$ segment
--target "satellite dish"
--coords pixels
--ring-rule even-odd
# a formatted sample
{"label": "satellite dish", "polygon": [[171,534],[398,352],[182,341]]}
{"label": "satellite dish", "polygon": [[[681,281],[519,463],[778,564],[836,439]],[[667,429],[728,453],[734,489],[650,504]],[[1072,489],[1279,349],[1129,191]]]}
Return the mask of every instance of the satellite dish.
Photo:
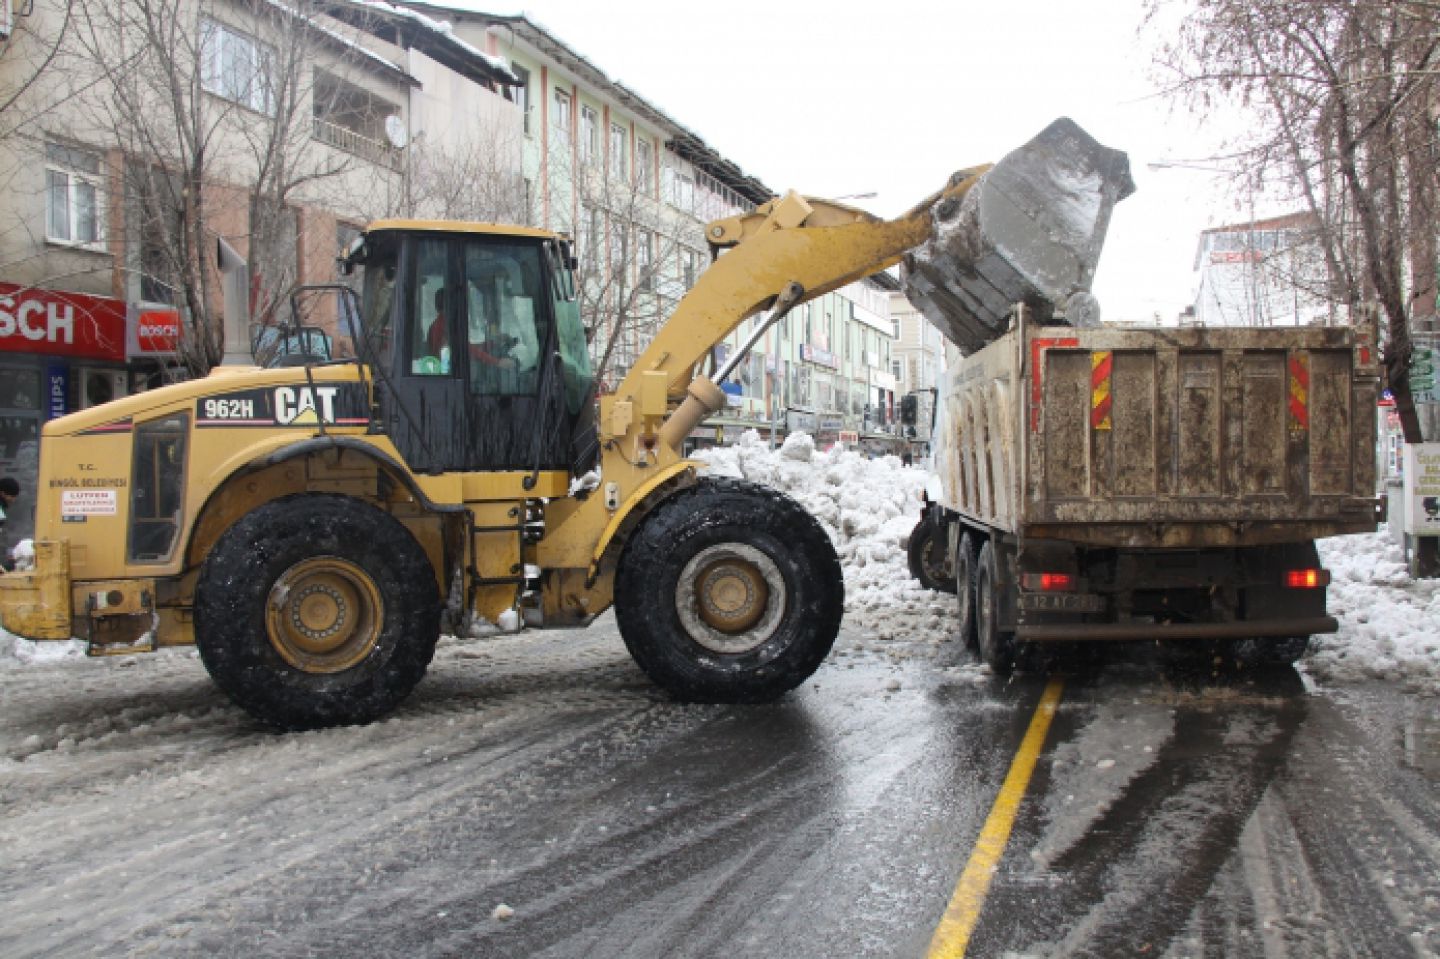
{"label": "satellite dish", "polygon": [[385,119],[384,128],[387,138],[395,148],[402,149],[407,145],[409,138],[405,122],[400,116],[392,114]]}

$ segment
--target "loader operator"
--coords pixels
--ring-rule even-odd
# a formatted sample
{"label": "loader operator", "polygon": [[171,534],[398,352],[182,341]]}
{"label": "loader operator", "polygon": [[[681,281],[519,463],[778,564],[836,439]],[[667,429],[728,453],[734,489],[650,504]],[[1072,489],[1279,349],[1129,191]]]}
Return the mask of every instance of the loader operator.
{"label": "loader operator", "polygon": [[[470,358],[483,365],[503,369],[514,369],[518,363],[510,353],[516,342],[515,338],[504,335],[498,317],[487,316],[483,328],[483,339],[475,340],[473,331],[468,346]],[[444,311],[445,289],[436,290],[434,299],[435,311],[434,318],[427,332],[427,346],[429,354],[439,359],[441,372],[448,372],[448,351],[449,331]]]}

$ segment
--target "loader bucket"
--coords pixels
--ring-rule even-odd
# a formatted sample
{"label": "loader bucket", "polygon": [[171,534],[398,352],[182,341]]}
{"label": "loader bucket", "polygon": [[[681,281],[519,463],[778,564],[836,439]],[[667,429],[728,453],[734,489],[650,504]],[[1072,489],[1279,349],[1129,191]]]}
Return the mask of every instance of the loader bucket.
{"label": "loader bucket", "polygon": [[1126,153],[1102,146],[1069,118],[1055,120],[1030,142],[1006,155],[960,198],[943,198],[931,211],[931,237],[902,262],[902,281],[907,298],[967,356],[1005,333],[1014,304],[1021,302],[1045,308],[1077,325],[1098,324],[1098,306],[1089,291],[1115,203],[1135,192]]}

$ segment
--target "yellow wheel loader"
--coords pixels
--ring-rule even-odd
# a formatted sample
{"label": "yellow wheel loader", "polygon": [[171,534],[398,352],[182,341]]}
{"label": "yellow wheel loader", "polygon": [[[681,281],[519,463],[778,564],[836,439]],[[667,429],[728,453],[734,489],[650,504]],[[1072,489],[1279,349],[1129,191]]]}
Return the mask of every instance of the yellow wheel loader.
{"label": "yellow wheel loader", "polygon": [[738,362],[768,325],[795,305],[890,266],[932,235],[932,207],[954,204],[984,170],[977,167],[893,222],[794,193],[705,228],[717,256],[615,392],[596,403],[568,242],[562,236],[534,229],[470,223],[386,220],[372,224],[341,259],[361,280],[342,312],[358,356],[336,362],[298,351],[271,367],[221,365],[206,377],[125,398],[47,423],[41,444],[34,569],[0,576],[0,613],[6,630],[36,640],[84,639],[95,656],[194,643],[214,680],[238,704],[266,723],[294,729],[371,721],[396,707],[422,678],[441,632],[518,616],[532,628],[586,625],[613,604],[627,649],[651,678],[679,699],[762,702],[795,687],[816,670],[836,639],[843,611],[843,578],[836,554],[822,527],[786,496],[754,484],[704,477],[680,453],[684,437],[726,398],[698,369],[714,345],[749,317],[769,313],[730,362]]}

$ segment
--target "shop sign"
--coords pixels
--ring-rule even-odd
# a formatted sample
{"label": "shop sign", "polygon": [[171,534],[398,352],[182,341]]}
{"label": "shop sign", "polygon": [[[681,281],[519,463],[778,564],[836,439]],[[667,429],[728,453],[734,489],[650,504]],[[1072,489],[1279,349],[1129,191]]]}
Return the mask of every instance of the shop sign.
{"label": "shop sign", "polygon": [[1405,532],[1417,536],[1440,536],[1440,443],[1406,444],[1403,477],[1403,490],[1405,499],[1404,520]]}
{"label": "shop sign", "polygon": [[835,355],[825,350],[806,344],[801,344],[799,348],[802,359],[815,364],[833,369],[839,369],[839,363]]}
{"label": "shop sign", "polygon": [[180,313],[172,307],[146,303],[132,303],[127,311],[126,358],[166,358],[178,355],[181,335]]}
{"label": "shop sign", "polygon": [[816,426],[816,416],[813,412],[794,410],[788,410],[787,415],[787,430],[791,432],[803,431],[814,433]]}
{"label": "shop sign", "polygon": [[49,366],[46,372],[46,395],[45,399],[46,419],[52,419],[65,415],[67,411],[67,402],[69,375],[68,368],[63,366]]}
{"label": "shop sign", "polygon": [[125,354],[127,312],[125,302],[113,298],[25,287],[10,283],[0,283],[0,351],[66,356],[124,362]]}

